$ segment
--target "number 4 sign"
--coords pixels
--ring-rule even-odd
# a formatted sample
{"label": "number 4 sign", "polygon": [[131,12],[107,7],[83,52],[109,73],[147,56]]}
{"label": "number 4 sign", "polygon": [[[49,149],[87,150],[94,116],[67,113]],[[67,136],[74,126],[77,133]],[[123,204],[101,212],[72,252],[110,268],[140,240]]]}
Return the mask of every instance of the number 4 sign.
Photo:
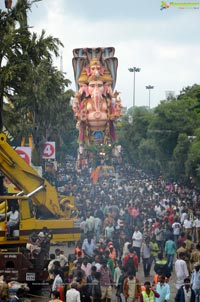
{"label": "number 4 sign", "polygon": [[55,142],[46,142],[43,146],[43,159],[55,159]]}

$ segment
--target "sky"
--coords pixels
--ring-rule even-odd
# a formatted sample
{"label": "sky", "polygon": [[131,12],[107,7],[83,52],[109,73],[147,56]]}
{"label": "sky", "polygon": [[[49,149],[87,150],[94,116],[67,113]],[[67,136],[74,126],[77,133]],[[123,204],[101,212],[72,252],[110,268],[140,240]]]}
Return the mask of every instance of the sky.
{"label": "sky", "polygon": [[[200,41],[199,37],[200,19],[200,4],[198,9],[194,9],[191,5],[190,9],[181,8],[180,2],[192,3],[197,1],[183,1],[177,0],[173,2],[179,4],[180,6],[172,6],[168,0],[164,2],[169,4],[169,8],[160,10],[162,0],[156,0],[103,0],[99,1],[95,0],[42,0],[32,6],[28,22],[34,32],[40,34],[42,29],[46,30],[46,35],[51,35],[60,39],[65,46],[59,50],[63,57],[62,62],[63,70],[66,74],[66,76],[72,83],[70,88],[75,90],[75,84],[72,63],[73,56],[72,52],[74,48],[91,47],[104,47],[111,46],[115,48],[115,55],[118,59],[118,63],[117,80],[115,89],[121,93],[122,105],[128,108],[132,107],[133,103],[133,73],[129,72],[128,68],[135,67],[141,68],[140,72],[135,74],[135,106],[149,106],[149,92],[146,88],[147,84],[155,87],[151,90],[150,107],[154,109],[162,100],[166,99],[166,92],[171,91],[177,96],[183,88],[195,84],[200,84]],[[53,62],[60,68],[60,58]],[[4,1],[0,0],[0,9],[4,5]],[[17,0],[13,0],[14,5]]]}

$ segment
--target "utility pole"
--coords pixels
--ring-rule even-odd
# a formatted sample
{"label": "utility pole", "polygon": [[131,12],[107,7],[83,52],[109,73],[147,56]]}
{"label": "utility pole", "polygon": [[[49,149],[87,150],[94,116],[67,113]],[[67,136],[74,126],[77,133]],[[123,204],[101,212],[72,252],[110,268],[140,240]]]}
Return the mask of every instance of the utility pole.
{"label": "utility pole", "polygon": [[140,72],[141,69],[137,67],[131,67],[133,68],[129,68],[127,69],[131,72],[133,72],[133,109],[135,106],[135,74],[136,72]]}
{"label": "utility pole", "polygon": [[149,85],[147,86],[146,87],[146,88],[149,92],[149,110],[151,107],[151,105],[150,92],[152,88],[153,90],[154,86]]}

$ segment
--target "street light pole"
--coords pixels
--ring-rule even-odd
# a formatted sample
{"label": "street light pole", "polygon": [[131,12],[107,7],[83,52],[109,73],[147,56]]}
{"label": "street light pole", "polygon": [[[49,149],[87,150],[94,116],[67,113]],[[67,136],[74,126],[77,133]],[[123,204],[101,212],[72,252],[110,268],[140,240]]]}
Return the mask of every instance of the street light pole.
{"label": "street light pole", "polygon": [[135,107],[135,74],[136,72],[140,72],[141,69],[137,67],[131,67],[133,68],[129,68],[127,69],[131,72],[133,72],[133,107]]}
{"label": "street light pole", "polygon": [[152,88],[153,90],[154,86],[149,85],[147,86],[146,87],[146,88],[149,92],[149,110],[150,108],[150,104],[151,106],[150,99],[150,92]]}

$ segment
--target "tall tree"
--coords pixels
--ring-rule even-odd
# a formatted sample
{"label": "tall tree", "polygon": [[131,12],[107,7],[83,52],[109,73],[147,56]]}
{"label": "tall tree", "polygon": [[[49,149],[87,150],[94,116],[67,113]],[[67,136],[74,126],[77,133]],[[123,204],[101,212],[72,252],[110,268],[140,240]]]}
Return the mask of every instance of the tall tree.
{"label": "tall tree", "polygon": [[40,0],[27,1],[29,0],[18,0],[15,7],[7,12],[0,10],[0,34],[2,38],[2,42],[0,46],[0,127],[2,130],[3,122],[2,116],[3,106],[3,97],[8,96],[13,102],[15,98],[12,96],[28,95],[28,86],[27,82],[31,80],[31,75],[34,69],[44,60],[52,63],[52,54],[58,56],[59,52],[59,46],[62,45],[59,39],[54,38],[51,36],[45,38],[45,33],[43,30],[39,39],[35,33],[31,34],[27,24],[27,12],[31,7],[34,2],[38,2]]}

